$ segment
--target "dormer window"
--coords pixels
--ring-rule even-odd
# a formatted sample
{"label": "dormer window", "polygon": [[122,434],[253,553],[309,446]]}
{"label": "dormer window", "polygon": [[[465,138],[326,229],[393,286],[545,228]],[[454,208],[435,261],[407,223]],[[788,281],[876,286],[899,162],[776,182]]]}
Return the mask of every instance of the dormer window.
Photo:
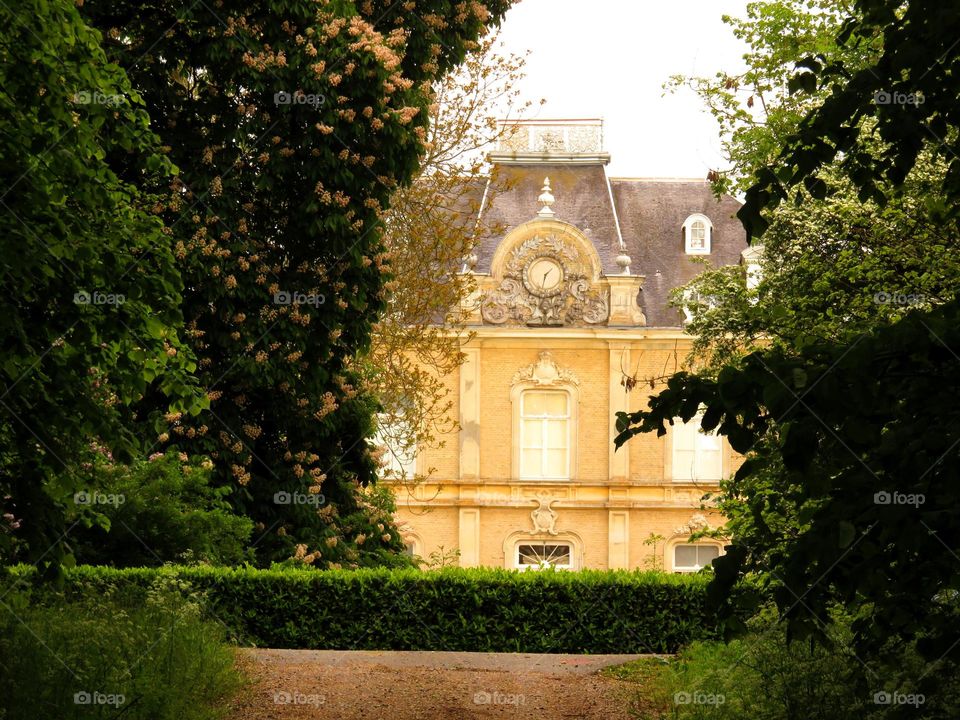
{"label": "dormer window", "polygon": [[707,216],[700,214],[695,214],[688,217],[684,223],[683,228],[685,244],[685,252],[688,254],[710,254],[711,250],[712,230],[712,224]]}

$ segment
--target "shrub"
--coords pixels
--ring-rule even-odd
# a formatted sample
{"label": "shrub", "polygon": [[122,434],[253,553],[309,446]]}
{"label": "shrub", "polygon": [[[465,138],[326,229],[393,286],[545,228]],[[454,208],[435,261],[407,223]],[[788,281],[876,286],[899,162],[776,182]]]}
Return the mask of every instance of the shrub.
{"label": "shrub", "polygon": [[182,562],[186,560],[231,565],[244,563],[253,557],[248,545],[254,522],[246,517],[236,515],[226,499],[230,489],[210,487],[211,466],[201,458],[188,462],[173,451],[128,465],[98,462],[95,466],[96,486],[87,491],[78,506],[82,518],[100,522],[88,522],[88,527],[75,529],[70,536],[77,538],[74,550],[78,561],[90,564],[107,564],[122,567],[159,565],[165,562]]}
{"label": "shrub", "polygon": [[239,688],[242,680],[234,668],[234,651],[223,642],[223,632],[216,624],[202,617],[201,604],[184,584],[169,576],[156,576],[142,590],[142,605],[130,603],[108,583],[97,582],[97,593],[76,592],[74,601],[31,604],[31,593],[18,590],[7,592],[3,602],[9,606],[0,615],[0,719],[17,720],[123,717],[127,720],[207,720],[223,716],[217,708]]}
{"label": "shrub", "polygon": [[101,567],[78,567],[67,574],[68,591],[81,594],[113,586],[135,602],[158,574],[181,578],[206,594],[209,611],[234,632],[240,643],[281,648],[434,650],[572,653],[672,652],[691,640],[715,637],[714,622],[705,609],[706,578],[638,572],[519,572],[485,569],[447,569],[431,572],[408,569],[314,570],[192,567],[118,570]]}
{"label": "shrub", "polygon": [[832,648],[803,641],[788,642],[784,626],[777,624],[769,610],[750,621],[750,633],[727,644],[711,640],[694,642],[669,661],[642,660],[608,673],[616,677],[632,676],[644,684],[635,702],[636,715],[647,720],[740,720],[747,717],[762,720],[882,720],[904,717],[929,720],[952,720],[960,716],[959,674],[955,665],[947,662],[924,663],[911,644],[891,641],[883,657],[868,659],[858,658],[849,647],[851,636],[849,619],[838,615],[831,631]]}

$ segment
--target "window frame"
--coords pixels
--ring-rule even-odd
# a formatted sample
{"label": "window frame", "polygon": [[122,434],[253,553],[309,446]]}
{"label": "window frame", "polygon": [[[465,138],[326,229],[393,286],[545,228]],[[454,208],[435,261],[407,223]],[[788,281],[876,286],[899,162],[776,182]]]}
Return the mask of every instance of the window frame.
{"label": "window frame", "polygon": [[668,549],[670,561],[670,566],[673,573],[695,573],[709,566],[678,566],[676,563],[676,552],[678,548],[686,546],[701,547],[711,547],[717,549],[717,555],[712,559],[715,560],[724,554],[723,547],[720,543],[712,542],[691,542],[683,540],[678,541],[670,544]]}
{"label": "window frame", "polygon": [[379,412],[376,416],[377,429],[371,440],[375,445],[385,447],[386,451],[384,458],[387,464],[378,470],[378,478],[383,481],[390,482],[400,482],[414,479],[417,473],[419,458],[419,446],[415,441],[404,458],[399,457],[394,451],[389,442],[389,434],[383,431],[387,424],[388,414]]}
{"label": "window frame", "polygon": [[[544,540],[530,539],[519,539],[514,542],[513,563],[514,568],[519,571],[540,571],[551,568],[557,570],[572,570],[576,568],[575,557],[576,548],[574,543],[569,540],[548,539]],[[521,556],[520,549],[523,546],[537,546],[535,545],[546,546],[550,545],[563,546],[567,548],[568,563],[564,565],[540,564],[521,564],[520,560]]]}
{"label": "window frame", "polygon": [[[675,418],[670,432],[669,465],[666,476],[671,483],[717,484],[726,477],[726,455],[723,437],[716,433],[702,433],[701,426],[704,411],[700,410],[689,422],[685,423],[679,417]],[[709,452],[717,452],[718,469],[718,477],[697,477],[698,456],[700,451],[698,442],[700,435],[716,439],[717,449]],[[678,432],[686,432],[690,427],[694,428],[695,436],[695,442],[693,452],[693,468],[692,477],[679,477],[679,465],[677,461],[678,446],[677,439]]]}
{"label": "window frame", "polygon": [[[572,417],[570,393],[561,388],[528,388],[521,390],[519,397],[519,416],[520,422],[517,440],[519,444],[520,456],[517,476],[519,480],[550,481],[565,481],[571,479],[571,423]],[[552,395],[563,395],[567,411],[564,416],[541,415],[525,415],[526,399],[533,394]],[[543,468],[547,466],[548,451],[564,449],[564,473],[555,476],[543,474]],[[564,422],[564,448],[550,448],[548,440],[548,428],[551,420]],[[523,457],[526,450],[540,450],[540,475],[525,475],[523,471]],[[527,421],[539,420],[541,445],[529,446],[525,443],[526,435],[524,428]]]}
{"label": "window frame", "polygon": [[[713,224],[707,216],[700,213],[695,213],[687,217],[682,226],[684,241],[684,248],[687,255],[709,255],[712,251],[712,244]],[[698,222],[703,223],[704,229],[703,247],[693,247],[692,242],[693,225]]]}
{"label": "window frame", "polygon": [[576,379],[568,380],[560,378],[547,382],[539,381],[535,379],[514,381],[510,390],[511,411],[511,480],[521,481],[520,469],[521,449],[521,394],[528,390],[560,391],[568,394],[568,458],[567,471],[568,477],[552,479],[548,478],[528,478],[523,481],[550,484],[564,483],[577,480],[579,469],[578,438],[579,434],[579,383]]}

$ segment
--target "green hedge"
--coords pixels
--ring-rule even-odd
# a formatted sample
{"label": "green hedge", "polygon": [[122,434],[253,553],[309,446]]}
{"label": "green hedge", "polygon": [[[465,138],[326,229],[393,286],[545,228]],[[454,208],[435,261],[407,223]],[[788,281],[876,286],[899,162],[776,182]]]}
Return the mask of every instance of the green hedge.
{"label": "green hedge", "polygon": [[68,595],[100,594],[111,587],[136,601],[159,573],[176,575],[206,595],[208,611],[229,628],[240,644],[280,648],[408,650],[439,650],[567,653],[610,653],[673,652],[691,640],[715,637],[715,625],[705,609],[706,577],[630,572],[517,572],[487,569],[453,569],[427,572],[410,569],[373,569],[348,571],[270,570],[193,567],[138,568],[122,569],[82,566],[68,571],[65,590]]}

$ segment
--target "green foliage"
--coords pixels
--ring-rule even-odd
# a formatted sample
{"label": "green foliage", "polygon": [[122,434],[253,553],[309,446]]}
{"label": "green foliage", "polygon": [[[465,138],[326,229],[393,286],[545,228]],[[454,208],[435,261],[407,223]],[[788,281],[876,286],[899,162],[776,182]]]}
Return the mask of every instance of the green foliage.
{"label": "green foliage", "polygon": [[[920,637],[919,650],[935,655],[948,651],[960,638],[952,599],[960,582],[960,565],[956,561],[960,508],[957,439],[960,435],[960,413],[954,400],[960,390],[960,359],[953,349],[960,346],[960,303],[954,301],[928,312],[917,311],[849,346],[815,342],[799,351],[771,350],[749,354],[739,368],[725,367],[715,380],[686,374],[671,377],[666,390],[650,400],[650,410],[618,416],[618,446],[640,431],[663,433],[676,416],[688,421],[701,404],[707,407],[701,427],[727,437],[736,452],[759,452],[745,463],[723,490],[744,503],[754,521],[742,524],[734,545],[712,565],[717,575],[712,590],[721,598],[744,572],[763,571],[776,603],[789,617],[791,630],[803,636],[823,634],[819,614],[834,601],[842,601],[859,612],[853,626],[858,646],[874,652],[889,636]],[[781,515],[784,504],[796,513],[796,527],[780,528],[766,524],[765,517]],[[772,468],[771,454],[784,470],[771,474],[757,471]],[[796,588],[802,588],[804,603],[796,602]]]}
{"label": "green foliage", "polygon": [[[231,629],[241,643],[281,648],[430,650],[600,653],[671,652],[693,639],[713,637],[716,629],[705,608],[705,577],[631,572],[519,572],[485,569],[447,569],[435,571],[369,569],[352,571],[270,570],[198,567],[118,570],[110,568],[79,566],[68,573],[67,592],[81,594],[112,585],[133,603],[158,576],[176,577],[205,594],[208,611]],[[17,575],[29,577],[30,571],[21,569]]]}
{"label": "green foliage", "polygon": [[[376,467],[369,442],[376,405],[355,371],[354,358],[369,346],[372,325],[386,305],[388,267],[381,235],[381,216],[396,188],[411,181],[423,153],[433,81],[459,63],[487,26],[498,23],[510,3],[505,0],[455,5],[446,0],[414,0],[408,3],[295,0],[263,0],[214,8],[186,0],[148,4],[127,0],[90,0],[82,10],[109,38],[108,55],[128,72],[180,173],[154,209],[170,228],[185,285],[183,307],[190,344],[198,358],[197,375],[211,397],[211,412],[197,417],[171,414],[143,429],[149,440],[214,459],[216,485],[235,489],[228,497],[237,511],[257,522],[257,556],[263,564],[293,556],[302,544],[327,567],[366,565],[403,546],[390,517],[370,506],[359,490],[375,480]],[[323,502],[277,502],[276,495],[323,498]],[[144,414],[156,407],[147,398]]]}
{"label": "green foliage", "polygon": [[[831,632],[831,647],[788,641],[783,627],[776,624],[770,614],[765,613],[751,621],[749,634],[727,644],[714,641],[695,641],[671,659],[645,659],[609,670],[605,674],[641,684],[636,702],[639,717],[649,720],[740,720],[745,717],[772,720],[889,720],[906,717],[928,720],[952,720],[960,710],[957,692],[960,687],[960,669],[948,662],[925,663],[911,647],[901,647],[896,652],[866,664],[849,649],[849,629],[847,619],[837,618]],[[882,703],[884,693],[897,701]]]}
{"label": "green foliage", "polygon": [[234,651],[224,643],[222,629],[204,616],[198,597],[170,577],[156,577],[146,586],[138,603],[126,602],[109,583],[98,583],[95,592],[79,592],[72,602],[57,601],[39,605],[29,591],[17,590],[5,593],[4,603],[10,611],[0,614],[0,717],[4,720],[33,720],[39,717],[63,719],[124,717],[133,720],[211,720],[224,716],[224,703],[241,687],[241,679],[234,667]]}
{"label": "green foliage", "polygon": [[[746,203],[739,213],[750,236],[759,238],[769,225],[762,211],[788,197],[791,187],[823,188],[826,179],[818,173],[835,162],[856,187],[861,200],[871,199],[883,205],[892,199],[925,150],[943,158],[949,168],[940,185],[941,194],[948,198],[960,197],[960,137],[955,109],[960,90],[958,82],[956,37],[960,34],[960,16],[954,3],[935,0],[857,0],[837,35],[837,46],[844,48],[879,47],[876,55],[864,63],[851,62],[847,56],[832,57],[815,52],[798,62],[790,92],[819,92],[825,100],[808,112],[792,134],[781,139],[778,155],[755,174],[755,181],[746,192]],[[937,207],[945,215],[955,214],[955,204],[948,202]],[[864,119],[870,119],[870,134],[862,134]]]}
{"label": "green foliage", "polygon": [[[754,294],[746,291],[734,271],[713,271],[692,284],[702,297],[718,297],[715,309],[705,308],[692,329],[705,333],[698,346],[716,351],[704,373],[675,375],[645,411],[618,417],[619,445],[638,432],[664,432],[665,423],[689,419],[704,405],[703,427],[726,436],[735,450],[751,453],[744,466],[722,487],[721,508],[729,515],[732,544],[716,564],[709,596],[729,613],[742,613],[749,595],[729,595],[741,578],[756,573],[760,588],[786,617],[789,636],[829,639],[829,607],[840,602],[855,615],[851,626],[856,652],[869,661],[883,654],[888,642],[910,643],[924,658],[956,657],[960,640],[954,603],[960,582],[957,484],[959,420],[955,399],[959,356],[956,243],[960,164],[953,149],[957,136],[957,13],[954,4],[860,0],[848,8],[839,3],[823,28],[828,50],[808,59],[792,56],[802,74],[790,81],[781,118],[789,128],[793,109],[805,115],[783,136],[768,136],[762,127],[750,130],[781,148],[771,156],[744,142],[730,146],[750,186],[740,215],[752,236],[765,233],[768,276]],[[793,53],[790,33],[766,35],[765,46]],[[766,7],[800,5],[788,0]],[[781,77],[768,67],[765,77]],[[743,629],[737,619],[727,629]]]}
{"label": "green foliage", "polygon": [[729,167],[711,173],[717,192],[744,192],[753,181],[756,170],[773,162],[779,154],[784,140],[794,134],[806,114],[821,105],[828,93],[824,88],[806,87],[804,92],[792,92],[791,85],[798,62],[809,56],[816,56],[854,68],[860,68],[875,60],[880,44],[874,39],[844,46],[838,45],[836,38],[847,15],[855,10],[849,0],[762,0],[746,4],[744,19],[724,15],[723,20],[747,49],[743,57],[747,68],[737,74],[720,70],[710,77],[676,75],[665,86],[668,90],[691,89],[699,95],[718,124]]}
{"label": "green foliage", "polygon": [[0,419],[0,493],[4,530],[0,535],[0,560],[16,558],[56,560],[62,552],[55,542],[64,529],[64,508],[81,485],[69,466],[97,438],[121,457],[130,457],[137,446],[129,404],[150,393],[163,411],[196,412],[206,403],[191,376],[196,364],[179,336],[181,283],[169,239],[161,232],[162,224],[142,208],[151,200],[137,186],[167,178],[176,168],[162,155],[139,96],[123,70],[107,61],[97,32],[87,27],[72,1],[25,0],[0,6],[0,171],[3,211],[0,215],[0,253],[4,266],[0,282],[5,303],[1,319],[3,395]]}
{"label": "green foliage", "polygon": [[[230,488],[214,488],[209,485],[213,465],[207,460],[187,462],[174,451],[126,466],[98,461],[91,468],[92,484],[77,509],[87,528],[72,530],[71,537],[75,544],[74,552],[79,562],[92,565],[133,566],[150,566],[189,559],[199,562],[223,565],[237,565],[253,559],[250,546],[253,523],[249,518],[236,515],[225,497]],[[90,515],[100,515],[99,522],[93,522]]]}
{"label": "green foliage", "polygon": [[928,158],[912,172],[897,203],[883,206],[856,198],[855,189],[834,173],[830,181],[835,193],[820,202],[805,194],[803,204],[783,204],[771,216],[771,229],[765,236],[758,285],[747,290],[744,269],[738,265],[709,269],[672,293],[672,303],[689,308],[694,315],[686,330],[696,337],[690,358],[696,358],[700,368],[713,373],[751,351],[766,347],[800,347],[813,341],[852,342],[871,329],[895,321],[911,309],[940,305],[954,296],[960,272],[957,233],[936,220],[929,211],[945,169]]}

